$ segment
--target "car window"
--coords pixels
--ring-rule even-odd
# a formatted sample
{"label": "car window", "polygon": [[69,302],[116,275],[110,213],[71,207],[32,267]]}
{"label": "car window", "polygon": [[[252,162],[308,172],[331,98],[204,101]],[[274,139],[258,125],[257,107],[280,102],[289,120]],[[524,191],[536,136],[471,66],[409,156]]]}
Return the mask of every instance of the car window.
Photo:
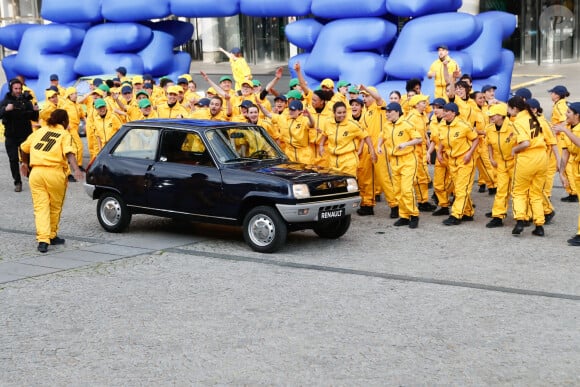
{"label": "car window", "polygon": [[224,127],[207,132],[207,137],[213,149],[217,153],[218,159],[222,162],[230,162],[250,160],[277,159],[286,157],[275,144],[272,139],[265,134],[265,132],[258,127]]}
{"label": "car window", "polygon": [[201,137],[196,133],[191,133],[174,130],[165,130],[162,137],[160,153],[160,161],[192,165],[201,165],[212,166],[213,162],[209,153]]}
{"label": "car window", "polygon": [[119,157],[127,157],[143,159],[154,160],[158,145],[159,130],[144,128],[135,128],[129,130],[121,140],[113,152],[113,155]]}

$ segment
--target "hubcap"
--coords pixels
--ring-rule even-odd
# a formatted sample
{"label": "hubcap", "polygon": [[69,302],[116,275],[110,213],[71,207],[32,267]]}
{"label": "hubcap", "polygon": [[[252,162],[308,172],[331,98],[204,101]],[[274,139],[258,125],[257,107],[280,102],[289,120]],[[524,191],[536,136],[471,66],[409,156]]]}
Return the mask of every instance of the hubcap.
{"label": "hubcap", "polygon": [[273,240],[276,232],[274,223],[271,218],[263,214],[258,214],[251,218],[249,225],[249,236],[253,243],[260,246],[266,246],[270,244]]}
{"label": "hubcap", "polygon": [[105,223],[109,226],[113,226],[117,225],[121,217],[122,212],[121,207],[118,201],[113,198],[107,198],[107,200],[103,201],[101,207],[101,217],[104,223]]}

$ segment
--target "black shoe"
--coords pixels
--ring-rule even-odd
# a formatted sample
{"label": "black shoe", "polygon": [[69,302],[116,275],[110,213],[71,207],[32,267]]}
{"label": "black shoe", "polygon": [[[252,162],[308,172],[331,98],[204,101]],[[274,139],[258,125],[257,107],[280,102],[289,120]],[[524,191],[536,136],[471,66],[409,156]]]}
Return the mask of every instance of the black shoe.
{"label": "black shoe", "polygon": [[480,185],[479,186],[478,192],[480,193],[482,193],[486,192],[486,185],[484,184]]}
{"label": "black shoe", "polygon": [[461,219],[462,222],[467,221],[473,221],[474,219],[474,217],[472,216],[463,215]]}
{"label": "black shoe", "polygon": [[410,225],[410,220],[405,218],[399,218],[393,225],[398,227],[401,226],[405,226]]}
{"label": "black shoe", "polygon": [[16,183],[14,188],[14,192],[22,192],[22,183]]}
{"label": "black shoe", "polygon": [[436,210],[431,214],[434,216],[443,216],[448,215],[450,214],[449,209],[448,207],[442,207]]}
{"label": "black shoe", "polygon": [[529,220],[525,220],[524,222],[523,220],[523,226],[526,227],[530,227],[532,224],[533,223]]}
{"label": "black shoe", "polygon": [[428,202],[424,202],[426,203],[419,203],[418,206],[419,211],[427,212],[431,212],[435,210],[437,207]]}
{"label": "black shoe", "polygon": [[437,206],[439,202],[437,195],[434,192],[431,197],[433,201]]}
{"label": "black shoe", "polygon": [[411,216],[409,224],[409,228],[414,229],[418,227],[419,217],[417,216]]}
{"label": "black shoe", "polygon": [[492,228],[503,227],[503,222],[501,218],[494,217],[491,221],[486,224],[486,228]]}
{"label": "black shoe", "polygon": [[488,218],[492,218],[493,216],[492,217],[492,212],[489,212],[485,213],[485,216]]}
{"label": "black shoe", "polygon": [[572,238],[567,240],[568,244],[572,245],[573,246],[580,246],[580,233]]}
{"label": "black shoe", "polygon": [[488,191],[488,195],[490,195],[491,196],[496,194],[497,192],[497,188],[489,188]]}
{"label": "black shoe", "polygon": [[374,208],[371,206],[362,206],[357,210],[357,214],[361,216],[365,216],[374,215]]}
{"label": "black shoe", "polygon": [[381,195],[379,194],[377,195],[375,195],[375,201],[377,202],[381,202]]}
{"label": "black shoe", "polygon": [[442,223],[447,226],[458,225],[461,223],[461,220],[453,216],[448,216],[450,217],[442,222]]}
{"label": "black shoe", "polygon": [[520,220],[518,220],[512,232],[513,235],[519,235],[524,229],[524,221]]}
{"label": "black shoe", "polygon": [[399,217],[399,207],[397,206],[391,208],[390,217],[391,219],[395,219]]}
{"label": "black shoe", "polygon": [[562,198],[561,199],[562,202],[578,202],[578,195],[569,195],[569,196]]}
{"label": "black shoe", "polygon": [[50,239],[50,244],[53,245],[60,245],[65,243],[65,239],[61,238],[57,236],[54,236],[56,237]]}
{"label": "black shoe", "polygon": [[68,180],[68,182],[77,182],[76,178],[73,175],[69,174],[67,178]]}
{"label": "black shoe", "polygon": [[539,225],[541,226],[536,226],[534,230],[532,232],[533,235],[539,236],[543,236],[545,235],[543,226]]}
{"label": "black shoe", "polygon": [[79,170],[83,172],[86,172],[85,168],[83,166],[79,166]]}
{"label": "black shoe", "polygon": [[44,242],[40,242],[38,245],[38,251],[42,253],[46,253],[48,250],[48,243]]}
{"label": "black shoe", "polygon": [[552,213],[546,214],[545,215],[545,224],[549,224],[555,215],[556,214],[555,211],[550,212]]}

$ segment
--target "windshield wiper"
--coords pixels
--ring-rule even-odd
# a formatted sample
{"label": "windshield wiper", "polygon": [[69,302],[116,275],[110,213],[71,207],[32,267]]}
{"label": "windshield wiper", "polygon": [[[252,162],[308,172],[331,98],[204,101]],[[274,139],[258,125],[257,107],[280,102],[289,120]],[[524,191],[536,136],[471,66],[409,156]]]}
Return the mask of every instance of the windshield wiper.
{"label": "windshield wiper", "polygon": [[259,160],[252,158],[244,157],[240,157],[238,158],[234,158],[226,160],[225,163],[233,162],[250,161],[259,161]]}

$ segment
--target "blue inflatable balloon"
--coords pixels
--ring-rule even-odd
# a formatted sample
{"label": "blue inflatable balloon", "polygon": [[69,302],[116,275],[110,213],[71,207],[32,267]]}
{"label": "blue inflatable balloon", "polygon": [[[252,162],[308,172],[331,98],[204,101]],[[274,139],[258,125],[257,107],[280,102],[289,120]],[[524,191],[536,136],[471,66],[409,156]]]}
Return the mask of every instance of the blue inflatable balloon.
{"label": "blue inflatable balloon", "polygon": [[364,17],[379,17],[384,16],[387,12],[385,1],[369,0],[360,0],[356,1],[348,0],[312,0],[312,14],[318,17],[330,19],[338,19]]}

